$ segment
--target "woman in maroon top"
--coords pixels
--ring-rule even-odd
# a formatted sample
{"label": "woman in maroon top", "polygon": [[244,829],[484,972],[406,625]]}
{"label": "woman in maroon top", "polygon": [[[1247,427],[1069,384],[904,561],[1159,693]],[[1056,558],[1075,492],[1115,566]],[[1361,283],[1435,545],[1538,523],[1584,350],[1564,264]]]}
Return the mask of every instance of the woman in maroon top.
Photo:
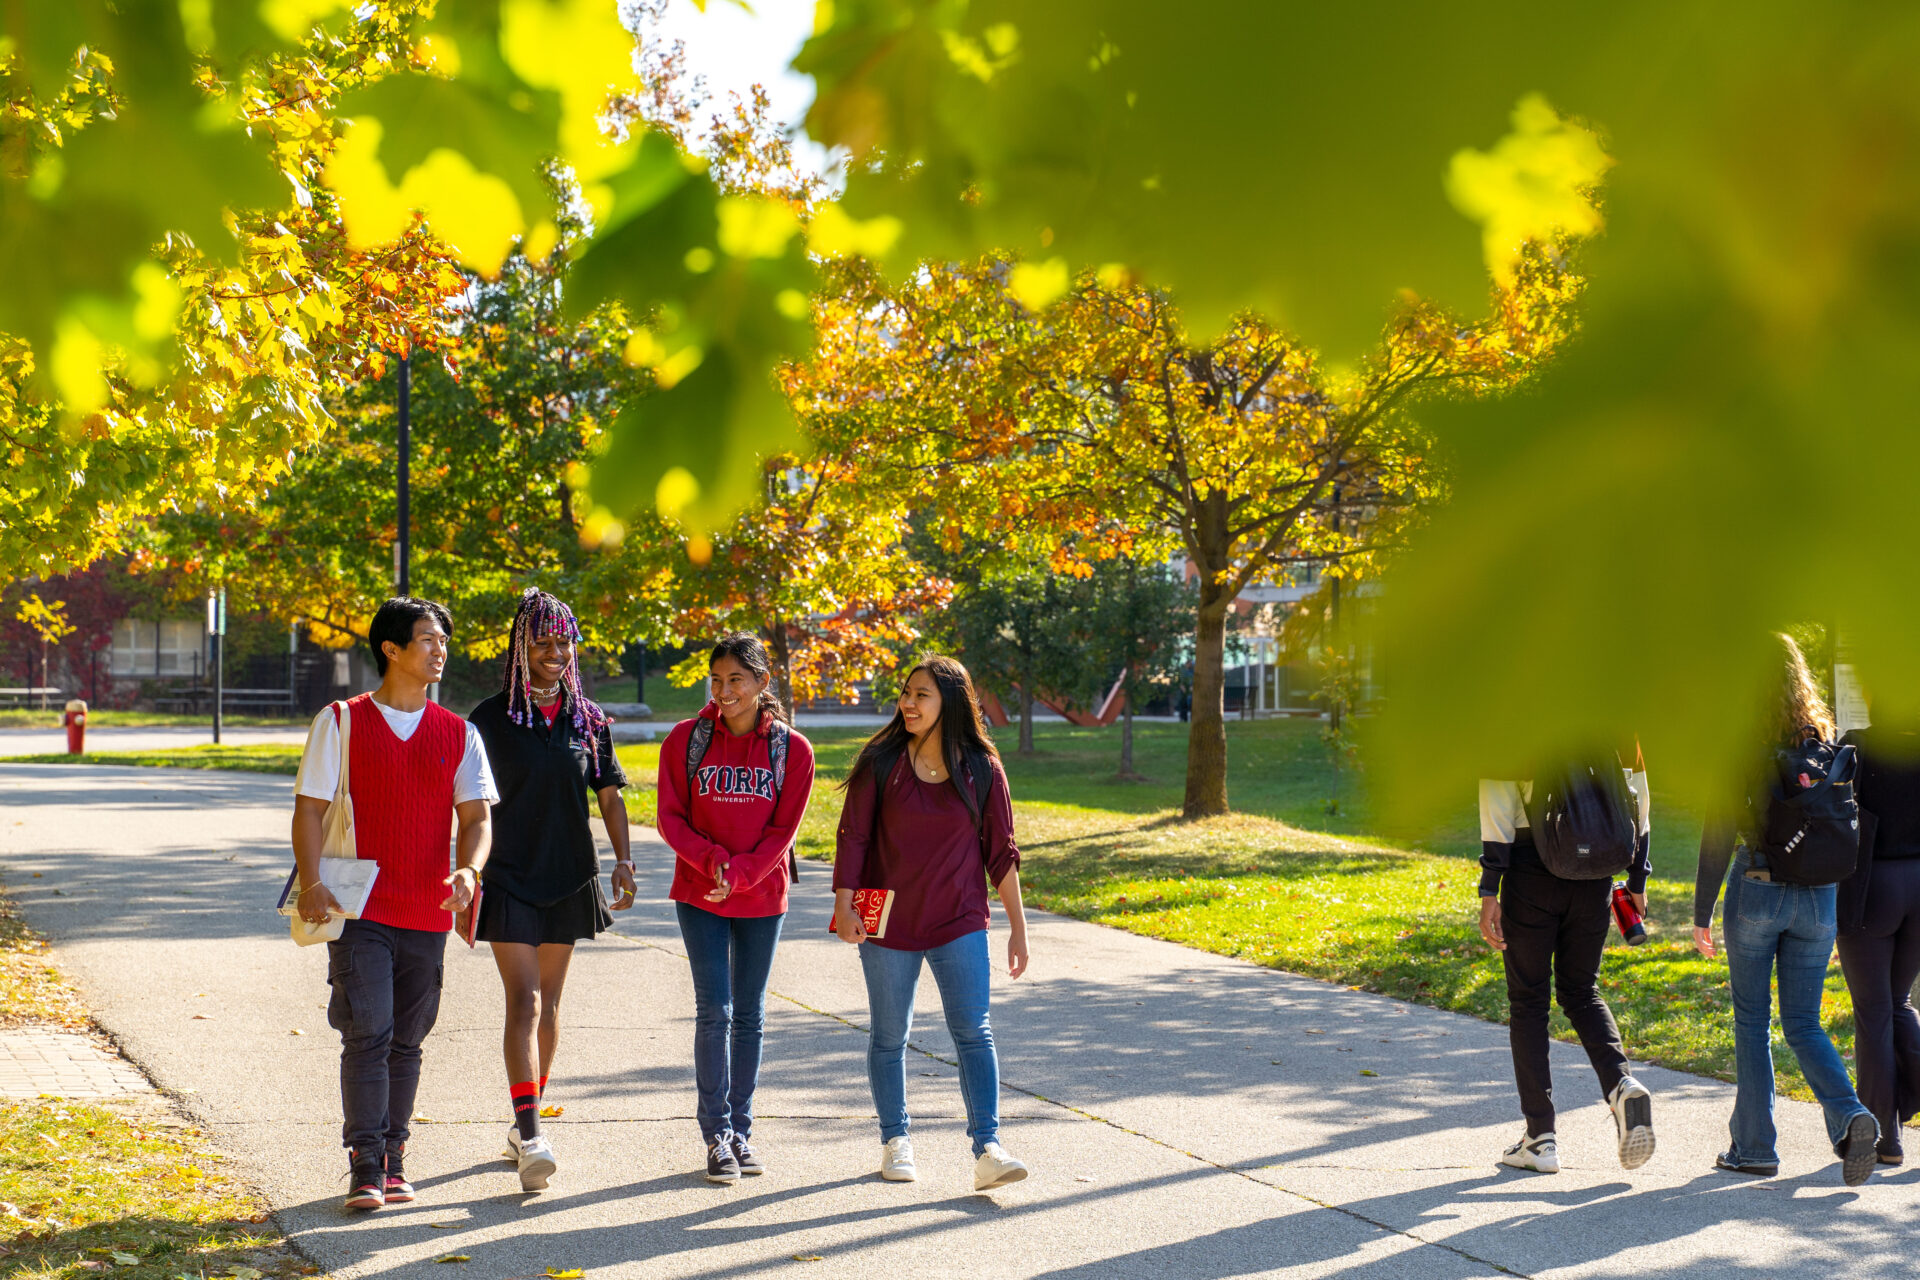
{"label": "woman in maroon top", "polygon": [[766,988],[785,913],[792,846],[813,785],[813,756],[809,742],[787,724],[780,701],[770,690],[771,668],[762,641],[743,632],[722,637],[710,653],[710,702],[696,718],[675,725],[662,747],[658,768],[658,826],[662,837],[677,855],[671,888],[695,989],[695,1060],[699,1124],[706,1144],[708,1180],[725,1184],[765,1170],[751,1144],[752,1100],[760,1065]]}
{"label": "woman in maroon top", "polygon": [[[894,719],[865,745],[850,772],[837,836],[834,929],[846,943],[858,944],[870,1002],[869,1076],[883,1140],[881,1178],[908,1182],[916,1178],[905,1098],[904,1048],[911,1029],[914,995],[923,958],[934,973],[956,1051],[974,1154],[976,1191],[1025,1179],[1027,1167],[1007,1153],[999,1140],[997,1055],[989,1021],[990,986],[988,882],[996,886],[1009,919],[1008,970],[1015,979],[1027,968],[1028,952],[1008,784],[995,749],[985,730],[969,674],[959,662],[934,655],[915,665],[904,683]],[[891,891],[892,901],[879,932],[870,933],[853,899],[859,889]]]}

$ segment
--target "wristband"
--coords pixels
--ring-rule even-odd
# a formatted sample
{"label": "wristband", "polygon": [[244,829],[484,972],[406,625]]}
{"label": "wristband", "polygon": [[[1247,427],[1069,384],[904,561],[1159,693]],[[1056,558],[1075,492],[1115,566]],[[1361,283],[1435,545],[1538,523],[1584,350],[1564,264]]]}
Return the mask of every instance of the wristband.
{"label": "wristband", "polygon": [[615,859],[615,866],[633,867],[635,865],[634,860],[630,859]]}

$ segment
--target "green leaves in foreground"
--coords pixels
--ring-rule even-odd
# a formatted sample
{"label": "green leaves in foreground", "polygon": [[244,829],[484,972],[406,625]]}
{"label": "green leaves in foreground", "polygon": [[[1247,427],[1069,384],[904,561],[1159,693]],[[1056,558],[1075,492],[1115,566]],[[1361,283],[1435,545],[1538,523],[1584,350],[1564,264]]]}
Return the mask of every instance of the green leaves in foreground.
{"label": "green leaves in foreground", "polygon": [[[1427,414],[1456,466],[1453,501],[1383,588],[1381,795],[1424,808],[1477,773],[1506,773],[1586,732],[1640,733],[1654,767],[1703,787],[1749,752],[1767,677],[1764,631],[1800,618],[1841,624],[1879,701],[1920,702],[1920,576],[1908,492],[1920,455],[1913,410],[1920,393],[1920,186],[1920,11],[1876,4],[1635,0],[1611,6],[1306,4],[1200,0],[1172,19],[1146,0],[979,1],[966,6],[842,0],[798,63],[821,81],[809,126],[856,151],[846,206],[902,220],[899,262],[994,243],[1071,268],[1120,261],[1173,288],[1202,334],[1238,306],[1263,308],[1335,357],[1357,350],[1398,288],[1464,311],[1475,308],[1515,234],[1536,234],[1541,218],[1575,232],[1598,221],[1580,193],[1606,166],[1605,232],[1581,258],[1591,285],[1583,343],[1534,395]],[[1587,121],[1599,144],[1563,128]]]}

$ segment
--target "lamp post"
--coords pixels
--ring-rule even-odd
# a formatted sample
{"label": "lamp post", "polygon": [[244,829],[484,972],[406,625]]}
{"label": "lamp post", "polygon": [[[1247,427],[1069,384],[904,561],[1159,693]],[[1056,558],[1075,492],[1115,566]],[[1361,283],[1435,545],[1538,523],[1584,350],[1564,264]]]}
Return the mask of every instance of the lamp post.
{"label": "lamp post", "polygon": [[402,354],[397,369],[398,397],[397,537],[395,545],[395,589],[397,595],[410,595],[410,356]]}
{"label": "lamp post", "polygon": [[213,678],[212,741],[216,745],[221,743],[223,707],[223,639],[226,628],[226,594],[223,586],[217,589],[210,589],[207,602],[207,625],[210,642],[210,662]]}

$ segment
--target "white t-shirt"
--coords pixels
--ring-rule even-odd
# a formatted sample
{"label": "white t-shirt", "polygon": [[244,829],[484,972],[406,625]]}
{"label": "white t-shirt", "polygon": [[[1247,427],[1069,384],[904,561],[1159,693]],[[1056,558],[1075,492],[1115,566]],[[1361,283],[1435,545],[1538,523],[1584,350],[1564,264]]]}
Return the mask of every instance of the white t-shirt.
{"label": "white t-shirt", "polygon": [[[296,795],[332,802],[338,785],[339,733],[331,705],[318,714],[312,724],[295,785]],[[473,724],[465,721],[465,749],[454,781],[454,803],[478,800],[496,803],[500,799],[479,734]],[[399,711],[371,699],[398,740],[408,741],[424,719],[424,707],[414,712]]]}

